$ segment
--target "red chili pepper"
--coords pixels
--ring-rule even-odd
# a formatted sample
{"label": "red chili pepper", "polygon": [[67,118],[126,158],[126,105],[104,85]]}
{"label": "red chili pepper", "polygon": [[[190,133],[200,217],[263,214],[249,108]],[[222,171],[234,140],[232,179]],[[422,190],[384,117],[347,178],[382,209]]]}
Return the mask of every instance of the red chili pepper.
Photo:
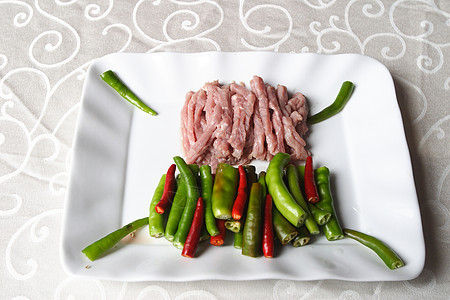
{"label": "red chili pepper", "polygon": [[236,220],[240,220],[243,214],[243,213],[247,199],[247,179],[246,172],[243,166],[241,164],[238,168],[239,174],[239,183],[237,195],[232,209],[232,217]]}
{"label": "red chili pepper", "polygon": [[263,253],[266,258],[271,258],[273,257],[274,247],[274,234],[273,230],[272,211],[272,205],[273,201],[271,195],[267,194],[265,202],[264,211],[264,216],[263,235],[263,239],[262,243]]}
{"label": "red chili pepper", "polygon": [[219,230],[219,234],[215,236],[211,236],[210,239],[210,244],[215,246],[219,246],[223,245],[225,238],[226,232],[225,221],[227,220],[217,219],[216,220],[216,224]]}
{"label": "red chili pepper", "polygon": [[318,194],[315,182],[312,157],[308,156],[306,160],[305,166],[304,183],[304,187],[307,200],[309,202],[314,204],[318,202],[319,200]]}
{"label": "red chili pepper", "polygon": [[172,164],[167,171],[163,194],[160,200],[155,207],[155,209],[159,214],[163,214],[166,209],[168,209],[171,204],[176,191],[176,178],[175,176],[176,164]]}
{"label": "red chili pepper", "polygon": [[200,238],[202,230],[204,215],[204,201],[200,196],[198,199],[196,208],[191,226],[182,251],[181,255],[185,257],[193,258],[195,254]]}

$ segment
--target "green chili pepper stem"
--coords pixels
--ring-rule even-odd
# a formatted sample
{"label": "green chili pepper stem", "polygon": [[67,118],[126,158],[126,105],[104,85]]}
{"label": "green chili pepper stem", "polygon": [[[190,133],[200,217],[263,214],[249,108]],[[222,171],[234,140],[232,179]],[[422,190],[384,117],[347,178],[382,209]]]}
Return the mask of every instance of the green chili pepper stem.
{"label": "green chili pepper stem", "polygon": [[97,259],[104,254],[114,246],[121,240],[129,234],[141,227],[147,224],[150,218],[146,217],[134,221],[111,233],[91,244],[82,250],[82,254],[83,253],[92,261]]}
{"label": "green chili pepper stem", "polygon": [[178,226],[178,228],[173,240],[173,245],[181,250],[183,247],[190,229],[195,212],[197,201],[200,195],[199,191],[196,177],[190,168],[186,163],[183,158],[177,156],[173,158],[173,159],[176,164],[179,171],[182,177],[185,181],[187,186],[187,193],[186,204]]}
{"label": "green chili pepper stem", "polygon": [[257,257],[262,255],[262,189],[260,183],[253,183],[251,188],[246,218],[243,230],[242,253],[244,255],[252,257]]}
{"label": "green chili pepper stem", "polygon": [[305,225],[308,230],[312,235],[316,235],[320,233],[319,228],[312,214],[309,209],[309,207],[305,201],[300,188],[300,179],[297,168],[294,165],[290,164],[286,167],[286,174],[288,185],[289,190],[296,202],[300,205],[307,215],[305,221]]}
{"label": "green chili pepper stem", "polygon": [[148,221],[149,225],[149,232],[150,236],[158,238],[164,236],[165,229],[164,224],[165,220],[163,214],[159,214],[155,209],[155,207],[160,200],[162,196],[164,191],[164,187],[166,176],[166,174],[163,174],[156,188],[152,199],[150,204]]}
{"label": "green chili pepper stem", "polygon": [[327,239],[331,241],[342,239],[344,236],[337,216],[334,209],[333,202],[332,194],[330,188],[330,170],[326,167],[322,167],[315,170],[315,177],[320,201],[315,206],[323,210],[331,213],[330,219],[322,228]]}
{"label": "green chili pepper stem", "polygon": [[315,124],[325,120],[335,115],[341,111],[345,106],[349,100],[353,91],[354,87],[353,83],[349,81],[345,81],[342,85],[338,94],[336,98],[332,104],[325,108],[321,111],[308,118],[307,123],[311,124]]}
{"label": "green chili pepper stem", "polygon": [[279,211],[275,206],[273,209],[272,215],[273,219],[273,228],[276,235],[282,245],[285,245],[292,241],[298,234],[298,232],[297,228],[292,225]]}
{"label": "green chili pepper stem", "polygon": [[346,236],[355,240],[366,246],[375,252],[391,270],[404,266],[405,264],[401,258],[388,246],[384,243],[378,239],[374,237],[355,230],[347,229],[343,229]]}
{"label": "green chili pepper stem", "polygon": [[212,204],[212,210],[215,218],[225,220],[232,218],[232,209],[234,201],[236,196],[238,185],[239,176],[238,169],[228,164],[223,163],[219,163],[217,167],[214,182],[211,200]]}
{"label": "green chili pepper stem", "polygon": [[270,162],[267,169],[266,180],[268,191],[271,195],[275,206],[283,216],[295,226],[298,227],[303,224],[307,216],[306,212],[302,208],[295,200],[289,191],[283,179],[285,166],[289,163],[290,158],[289,154],[280,152],[275,155]]}
{"label": "green chili pepper stem", "polygon": [[149,107],[132,92],[118,77],[113,71],[109,70],[99,75],[103,80],[115,90],[125,99],[132,104],[143,111],[149,114],[156,116],[158,114],[154,110]]}
{"label": "green chili pepper stem", "polygon": [[209,165],[201,165],[200,168],[200,173],[202,192],[202,197],[204,201],[205,205],[205,221],[206,227],[208,231],[211,236],[217,236],[220,232],[216,225],[216,221],[212,211],[212,200],[213,182],[213,178],[211,168]]}

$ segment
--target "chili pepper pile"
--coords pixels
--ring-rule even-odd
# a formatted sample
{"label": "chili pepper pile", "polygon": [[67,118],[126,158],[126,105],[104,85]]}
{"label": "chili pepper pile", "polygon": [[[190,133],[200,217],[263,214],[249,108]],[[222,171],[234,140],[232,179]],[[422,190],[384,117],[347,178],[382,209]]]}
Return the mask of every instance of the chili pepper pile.
{"label": "chili pepper pile", "polygon": [[[226,246],[225,239],[226,233],[234,235],[233,247],[240,250],[244,256],[273,258],[276,239],[282,245],[292,244],[295,248],[309,244],[312,235],[317,235],[323,232],[328,241],[334,241],[349,236],[376,252],[389,268],[394,269],[403,266],[404,262],[387,245],[375,238],[357,231],[341,228],[338,217],[335,213],[330,185],[330,172],[327,167],[313,168],[312,156],[308,157],[305,165],[296,166],[290,163],[290,154],[278,153],[271,160],[266,172],[260,172],[257,176],[255,166],[242,166],[236,167],[223,163],[218,165],[216,174],[212,174],[209,166],[188,165],[180,156],[174,157],[174,163],[161,178],[150,203],[149,216],[131,223],[90,245],[82,251],[89,259],[94,260],[100,257],[129,233],[148,224],[150,237],[164,237],[176,247],[182,250],[181,255],[193,258],[200,241],[209,239],[211,246]],[[174,170],[179,169],[179,176]],[[304,198],[302,190],[306,193]]]}

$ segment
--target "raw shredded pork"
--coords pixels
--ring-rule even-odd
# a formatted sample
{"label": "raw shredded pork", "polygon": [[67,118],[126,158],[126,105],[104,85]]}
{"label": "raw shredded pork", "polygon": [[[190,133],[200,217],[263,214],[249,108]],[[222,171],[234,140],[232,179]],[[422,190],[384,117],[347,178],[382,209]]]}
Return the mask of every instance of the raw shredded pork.
{"label": "raw shredded pork", "polygon": [[276,88],[265,83],[261,77],[254,76],[250,83],[250,90],[243,84],[232,83],[227,85],[221,85],[217,81],[206,83],[203,88],[195,92],[188,92],[181,113],[181,121],[182,143],[187,163],[210,164],[214,171],[218,163],[228,163],[233,165],[250,163],[253,159],[270,160],[276,153],[281,152],[290,153],[293,160],[305,160],[309,153],[305,148],[306,144],[304,137],[308,129],[306,122],[308,113],[308,109],[305,97],[300,92],[289,96],[285,86],[280,85]]}

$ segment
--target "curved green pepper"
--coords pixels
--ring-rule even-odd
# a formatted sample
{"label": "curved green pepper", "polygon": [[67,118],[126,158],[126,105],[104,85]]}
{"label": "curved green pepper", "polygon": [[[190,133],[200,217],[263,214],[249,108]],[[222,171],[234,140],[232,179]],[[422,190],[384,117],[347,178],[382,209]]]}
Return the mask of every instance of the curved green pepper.
{"label": "curved green pepper", "polygon": [[298,204],[290,193],[283,180],[284,174],[284,169],[290,159],[290,154],[280,152],[275,155],[270,162],[267,169],[266,180],[268,191],[271,195],[274,203],[276,207],[283,216],[296,227],[302,226],[307,216],[307,215],[300,205]]}
{"label": "curved green pepper", "polygon": [[299,181],[300,183],[299,175],[297,169],[294,165],[290,164],[286,168],[286,174],[288,185],[289,190],[292,195],[296,201],[303,209],[307,214],[305,221],[305,225],[308,230],[312,235],[316,235],[320,233],[319,228],[310,211],[305,201],[301,191]]}
{"label": "curved green pepper", "polygon": [[212,209],[215,219],[221,219],[226,220],[231,218],[232,214],[232,209],[234,201],[236,196],[238,185],[239,176],[238,169],[230,165],[224,163],[220,163],[217,167],[216,172],[211,200],[212,204]]}
{"label": "curved green pepper", "polygon": [[118,77],[113,71],[109,70],[100,75],[101,78],[125,99],[129,102],[137,107],[143,111],[152,115],[156,116],[157,114],[153,109],[149,107],[130,90]]}
{"label": "curved green pepper", "polygon": [[150,204],[148,221],[149,225],[149,232],[150,236],[159,238],[163,236],[165,231],[164,224],[164,215],[156,212],[155,207],[160,200],[162,196],[164,191],[164,187],[166,176],[166,174],[163,174],[154,192],[154,194]]}
{"label": "curved green pepper", "polygon": [[176,164],[181,176],[186,183],[187,187],[187,195],[185,207],[179,223],[177,231],[174,236],[173,243],[174,246],[180,249],[184,248],[183,247],[190,229],[195,212],[196,207],[198,199],[200,195],[197,182],[197,178],[190,168],[182,158],[178,156],[172,158]]}
{"label": "curved green pepper", "polygon": [[354,88],[354,84],[349,81],[345,81],[342,85],[340,90],[334,102],[330,105],[314,115],[308,118],[307,123],[314,124],[325,120],[335,115],[341,111],[349,100]]}
{"label": "curved green pepper", "polygon": [[[329,221],[331,217],[331,213],[318,208],[313,204],[309,202],[307,202],[307,206],[317,225],[324,225]],[[303,185],[303,181],[305,170],[305,166],[303,165],[299,165],[298,168],[298,172],[299,178],[301,185]]]}
{"label": "curved green pepper", "polygon": [[[170,211],[166,224],[164,236],[168,241],[173,241],[174,236],[178,228],[178,225],[184,210],[187,196],[187,186],[185,181],[180,175],[177,179],[177,188]],[[189,166],[194,174],[197,174],[199,169],[198,165],[193,164]]]}
{"label": "curved green pepper", "polygon": [[401,258],[389,247],[381,241],[374,237],[354,230],[348,229],[343,229],[346,236],[351,238],[361,243],[374,251],[383,261],[391,270],[404,266],[405,264]]}
{"label": "curved green pepper", "polygon": [[315,170],[315,176],[317,188],[320,200],[316,204],[317,207],[332,214],[329,221],[321,227],[327,239],[330,241],[338,240],[343,238],[344,234],[339,223],[339,221],[334,209],[332,196],[330,188],[330,170],[326,167],[321,167]]}

